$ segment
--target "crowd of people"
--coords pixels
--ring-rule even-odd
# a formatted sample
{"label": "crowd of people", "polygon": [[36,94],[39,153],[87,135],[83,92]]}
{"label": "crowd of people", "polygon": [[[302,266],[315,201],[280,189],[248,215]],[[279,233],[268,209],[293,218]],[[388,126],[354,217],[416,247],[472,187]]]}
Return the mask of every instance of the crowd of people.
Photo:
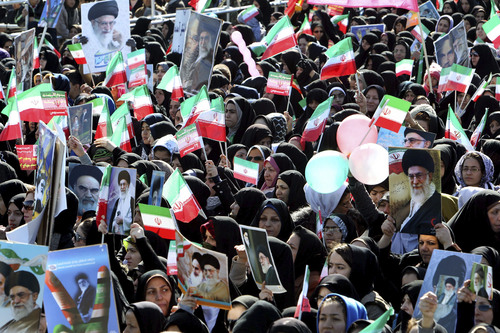
{"label": "crowd of people", "polygon": [[[484,291],[472,292],[470,278],[445,280],[444,300],[433,291],[418,297],[434,249],[481,255],[481,262],[493,268],[493,288],[500,285],[500,108],[496,86],[500,77],[499,54],[482,28],[492,12],[493,1],[471,0],[445,1],[439,9],[440,19],[422,18],[422,24],[431,32],[424,44],[428,58],[418,64],[423,49],[409,51],[415,38],[407,24],[407,10],[392,8],[343,8],[350,18],[346,34],[332,21],[327,8],[304,3],[290,15],[297,32],[304,21],[310,20],[312,34],[298,33],[296,47],[264,60],[252,53],[260,76],[251,76],[239,48],[230,41],[231,32],[240,31],[246,44],[258,43],[284,14],[285,7],[272,8],[267,0],[254,0],[258,15],[245,22],[240,14],[233,22],[224,22],[218,40],[209,88],[210,99],[221,96],[225,102],[226,143],[204,139],[204,148],[181,157],[175,137],[183,122],[179,101],[171,99],[171,93],[157,87],[169,68],[181,65],[182,54],[168,52],[174,32],[174,21],[166,20],[159,26],[150,25],[150,0],[130,0],[130,17],[139,17],[131,31],[133,49],[146,49],[146,62],[154,66],[152,98],[155,112],[139,121],[133,117],[135,134],[132,152],[126,152],[106,138],[93,140],[89,148],[74,137],[68,137],[69,163],[76,163],[79,177],[66,177],[66,209],[52,220],[58,250],[101,243],[102,236],[108,246],[119,324],[123,332],[359,332],[393,307],[394,311],[382,332],[446,332],[434,319],[440,304],[457,304],[456,332],[500,332],[500,293],[493,289],[491,300]],[[435,173],[441,178],[441,191],[430,191],[427,206],[441,203],[440,221],[413,234],[398,231],[391,211],[388,179],[376,185],[365,185],[350,174],[345,183],[332,193],[319,193],[306,183],[305,166],[317,152],[339,150],[337,132],[342,121],[352,115],[372,116],[385,94],[412,102],[404,123],[406,147],[439,150],[441,161],[440,169],[428,162],[429,157],[417,155],[411,165],[402,164],[411,187],[417,189]],[[144,228],[139,204],[148,204],[152,171],[164,171],[166,181],[176,168],[180,171],[204,212],[189,223],[178,223],[179,231],[189,240],[227,255],[232,309],[228,310],[197,304],[192,293],[180,294],[175,275],[167,275],[169,241]],[[45,81],[67,94],[69,105],[80,105],[104,96],[112,113],[120,104],[116,89],[102,85],[104,73],[85,74],[66,47],[81,34],[79,0],[66,0],[55,32],[47,36],[62,55],[43,45],[40,54],[40,71],[34,71],[33,86]],[[5,233],[32,221],[37,189],[33,173],[21,169],[14,141],[0,142],[0,239],[6,239]],[[137,169],[137,179],[121,177],[125,188],[135,181],[129,236],[110,233],[105,221],[91,209],[98,204],[100,171],[90,166],[110,165]],[[476,71],[467,92],[437,92],[441,72],[433,42],[464,21],[471,67]],[[0,332],[22,331],[21,319],[42,311],[32,304],[40,292],[7,265],[0,265],[0,304],[4,307],[25,307],[1,328]],[[278,276],[287,293],[275,294],[263,285],[260,290],[252,278],[238,224],[266,229],[275,268],[265,254],[258,255],[267,283]],[[324,80],[319,80],[327,49],[347,37],[352,37],[357,74]],[[445,125],[449,106],[459,115],[460,122],[469,138],[487,111],[487,121],[475,151],[469,151],[457,141],[445,138]],[[330,97],[334,100],[321,143],[302,141],[302,133],[315,109]],[[218,286],[219,263],[201,257],[193,258],[190,278],[211,291]],[[12,35],[0,33],[0,81],[6,86],[15,62]],[[5,22],[38,21],[44,0],[29,0],[27,8],[4,7]],[[265,92],[270,71],[293,74],[297,83],[288,97]],[[259,164],[259,182],[255,185],[236,179],[233,172],[235,156]],[[89,318],[94,290],[85,274],[76,279],[81,289],[75,299],[82,318]],[[301,294],[306,264],[310,270],[308,290],[310,309],[293,318]],[[157,13],[174,13],[177,8],[189,8],[182,0],[155,1]],[[24,144],[37,144],[39,123],[23,122]],[[384,23],[385,31],[372,30],[358,40],[348,27]],[[413,75],[396,76],[395,63],[404,59],[414,59]],[[471,99],[483,79],[494,76],[477,100]],[[93,114],[93,132],[97,127],[99,114]],[[417,306],[422,317],[412,318]],[[164,197],[160,205],[170,207]],[[8,117],[1,115],[3,125]]]}

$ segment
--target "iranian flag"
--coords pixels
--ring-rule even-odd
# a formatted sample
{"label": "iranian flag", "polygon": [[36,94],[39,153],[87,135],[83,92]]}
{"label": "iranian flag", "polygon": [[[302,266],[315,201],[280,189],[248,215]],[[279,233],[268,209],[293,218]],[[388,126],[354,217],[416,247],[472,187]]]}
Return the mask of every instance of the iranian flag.
{"label": "iranian flag", "polygon": [[188,223],[197,217],[199,213],[204,217],[204,214],[201,207],[178,169],[176,169],[168,179],[164,186],[162,196],[169,203],[173,210],[176,219],[182,222]]}
{"label": "iranian flag", "polygon": [[361,7],[370,8],[391,7],[402,8],[413,11],[419,11],[417,0],[308,0],[307,3],[311,5],[339,5],[345,7],[356,8]]}
{"label": "iranian flag", "polygon": [[419,42],[423,43],[423,40],[426,40],[430,33],[430,32],[426,27],[425,25],[422,25],[423,31],[420,29],[420,25],[416,25],[414,29],[412,29],[411,33]]}
{"label": "iranian flag", "polygon": [[97,129],[93,140],[98,139],[104,137],[111,137],[112,133],[112,128],[110,114],[107,104],[107,102],[103,100],[102,109],[102,110],[99,117]]}
{"label": "iranian flag", "polygon": [[259,12],[258,8],[254,5],[253,5],[248,8],[240,13],[239,16],[242,20],[246,23],[257,16],[259,13]]}
{"label": "iranian flag", "polygon": [[132,52],[127,55],[127,64],[130,71],[129,88],[133,88],[139,86],[147,84],[147,77],[146,60],[145,49],[141,49]]}
{"label": "iranian flag", "polygon": [[486,107],[485,112],[479,124],[474,131],[472,135],[470,140],[471,146],[475,149],[479,140],[480,137],[485,127],[489,109],[487,108]]}
{"label": "iranian flag", "polygon": [[59,51],[45,38],[44,40],[44,44],[49,47],[49,49],[55,53],[58,57],[59,58],[61,58],[61,55]]}
{"label": "iranian flag", "polygon": [[449,76],[451,71],[451,67],[447,67],[442,69],[439,81],[438,88],[437,92],[444,92],[447,85],[448,79]]}
{"label": "iranian flag", "polygon": [[75,44],[69,44],[67,47],[74,59],[77,64],[87,64],[87,63],[82,47],[81,43],[77,43]]}
{"label": "iranian flag", "polygon": [[307,123],[302,136],[302,141],[316,141],[322,133],[324,129],[331,110],[331,106],[333,102],[333,97],[329,97],[327,100],[318,105],[314,112],[311,116]]}
{"label": "iranian flag", "polygon": [[406,75],[411,76],[413,67],[413,60],[409,59],[404,59],[396,63],[396,76]]}
{"label": "iranian flag", "polygon": [[499,82],[495,84],[495,98],[498,102],[500,99],[500,82]]}
{"label": "iranian flag", "polygon": [[264,40],[260,42],[255,42],[249,45],[248,44],[248,48],[257,56],[260,56],[266,51],[267,47],[267,46]]}
{"label": "iranian flag", "polygon": [[207,89],[204,85],[200,90],[198,94],[182,102],[180,106],[181,110],[181,114],[184,121],[182,127],[190,125],[194,123],[201,112],[210,110],[211,107]]}
{"label": "iranian flag", "polygon": [[210,110],[205,111],[200,114],[197,119],[198,127],[201,136],[203,137],[222,142],[226,141],[225,113],[224,103],[223,99],[220,95],[219,97],[211,101],[211,106]]}
{"label": "iranian flag", "polygon": [[494,0],[490,0],[490,4],[491,8],[490,15],[489,17],[491,18],[496,15],[499,11]]}
{"label": "iranian flag", "polygon": [[311,312],[311,307],[307,296],[309,287],[309,282],[310,274],[309,265],[306,265],[303,283],[303,287],[300,295],[299,298],[294,316],[294,317],[299,319],[300,321],[301,319],[303,311],[304,312]]}
{"label": "iranian flag", "polygon": [[0,141],[5,141],[19,139],[17,138],[22,138],[21,122],[19,113],[17,109],[12,109],[9,115],[8,121],[5,125],[4,129],[0,133]]}
{"label": "iranian flag", "polygon": [[282,52],[286,51],[291,48],[297,46],[297,41],[295,36],[293,27],[288,16],[283,16],[273,27],[265,37],[264,40],[267,45],[267,49],[265,51],[262,55],[261,59],[264,60]]}
{"label": "iranian flag", "polygon": [[111,60],[108,64],[106,70],[106,77],[103,83],[104,86],[111,87],[126,83],[127,79],[124,61],[121,51],[117,51]]}
{"label": "iranian flag", "polygon": [[325,54],[329,57],[328,61],[326,62],[321,71],[321,80],[325,80],[334,77],[338,77],[352,74],[356,73],[356,66],[353,49],[351,37],[347,37],[349,38],[344,39],[327,50]]}
{"label": "iranian flag", "polygon": [[125,151],[131,153],[132,151],[131,143],[130,142],[130,138],[125,118],[121,118],[118,125],[110,138],[110,141]]}
{"label": "iranian flag", "polygon": [[158,89],[162,89],[172,94],[171,97],[172,100],[177,101],[182,97],[184,97],[183,89],[177,65],[173,65],[175,66],[170,67],[166,73],[163,77],[159,85],[158,84]]}
{"label": "iranian flag", "polygon": [[373,117],[376,126],[384,128],[396,133],[398,133],[412,103],[389,95],[385,95],[379,106],[376,111]]}
{"label": "iranian flag", "polygon": [[288,0],[287,6],[285,9],[284,14],[291,18],[295,12],[295,8],[297,3],[297,0]]}
{"label": "iranian flag", "polygon": [[34,69],[38,69],[40,66],[40,62],[38,46],[38,42],[36,37],[34,38],[33,55],[33,67]]}
{"label": "iranian flag", "polygon": [[451,106],[449,106],[446,124],[445,138],[453,140],[464,145],[468,152],[474,150],[457,117],[451,108]]}
{"label": "iranian flag", "polygon": [[178,131],[175,136],[177,141],[180,154],[181,158],[187,154],[202,148],[203,146],[202,140],[199,133],[196,122],[192,124],[187,126]]}
{"label": "iranian flag", "polygon": [[313,35],[312,30],[310,23],[307,18],[308,17],[304,17],[304,20],[296,34],[296,38],[298,39],[298,37],[302,34]]}
{"label": "iranian flag", "polygon": [[10,78],[9,79],[8,86],[7,99],[11,99],[10,98],[15,96],[17,90],[16,85],[16,71],[15,66],[13,66],[11,72]]}
{"label": "iranian flag", "polygon": [[106,219],[107,215],[108,204],[109,196],[109,187],[111,175],[112,167],[111,165],[107,165],[105,169],[102,179],[99,192],[98,205],[96,215],[97,217],[96,222],[98,227],[102,219],[105,223],[109,224]]}
{"label": "iranian flag", "polygon": [[127,126],[128,131],[130,138],[135,137],[133,126],[132,118],[129,111],[127,103],[123,103],[118,109],[117,108],[110,117],[111,122],[113,131],[114,132],[118,126],[122,118],[125,118]]}
{"label": "iranian flag", "polygon": [[188,5],[192,6],[196,12],[201,13],[202,13],[210,6],[211,2],[211,0],[192,0],[188,2]]}
{"label": "iranian flag", "polygon": [[448,76],[448,81],[445,88],[445,91],[458,91],[464,93],[466,92],[472,80],[475,70],[475,69],[470,68],[458,65],[459,64],[454,64],[451,66],[451,70]]}
{"label": "iranian flag", "polygon": [[3,88],[3,87],[0,81],[0,98],[4,100],[6,103],[7,101]]}
{"label": "iranian flag", "polygon": [[474,94],[471,98],[471,100],[475,102],[481,97],[484,92],[486,88],[490,83],[492,78],[492,74],[491,72],[487,79],[485,77],[478,87]]}
{"label": "iranian flag", "polygon": [[49,92],[53,91],[52,85],[49,83],[43,83],[32,88],[17,95],[17,107],[19,111],[20,117],[22,121],[39,122],[41,119],[44,123],[48,123],[53,117],[46,109],[42,97],[41,93],[49,91]]}
{"label": "iranian flag", "polygon": [[493,15],[482,27],[487,36],[492,42],[496,48],[500,47],[500,17],[497,15]]}
{"label": "iranian flag", "polygon": [[257,185],[259,173],[259,164],[236,157],[234,157],[234,177],[243,181]]}
{"label": "iranian flag", "polygon": [[154,113],[154,110],[149,90],[145,84],[134,89],[133,93],[134,97],[133,99],[134,113],[138,121],[140,121],[146,116],[150,114]]}
{"label": "iranian flag", "polygon": [[292,76],[286,74],[275,72],[269,72],[266,88],[266,93],[275,94],[285,96],[289,96],[290,92],[290,88],[292,80]]}
{"label": "iranian flag", "polygon": [[170,209],[168,208],[149,205],[138,203],[139,207],[145,229],[153,232],[157,234],[162,238],[166,239],[175,240],[175,223],[172,216]]}
{"label": "iranian flag", "polygon": [[331,21],[333,24],[338,26],[339,30],[345,34],[347,31],[349,14],[344,14],[346,15],[337,15],[332,18]]}
{"label": "iranian flag", "polygon": [[389,309],[372,323],[360,331],[359,333],[373,333],[384,332],[384,327],[387,323],[389,319],[393,314],[394,316],[394,310],[392,307]]}

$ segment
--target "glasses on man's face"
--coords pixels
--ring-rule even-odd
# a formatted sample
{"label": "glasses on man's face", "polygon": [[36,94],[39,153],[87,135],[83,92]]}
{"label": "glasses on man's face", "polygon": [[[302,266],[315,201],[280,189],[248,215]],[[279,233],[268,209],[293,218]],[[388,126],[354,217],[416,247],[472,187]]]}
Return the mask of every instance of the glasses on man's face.
{"label": "glasses on man's face", "polygon": [[406,139],[405,137],[404,141],[405,145],[407,143],[413,144],[417,142],[418,142],[427,141],[423,139],[410,138]]}
{"label": "glasses on man's face", "polygon": [[488,304],[476,304],[476,307],[479,311],[484,312],[488,311],[492,309],[492,306]]}
{"label": "glasses on man's face", "polygon": [[96,21],[100,28],[101,27],[105,27],[107,26],[112,27],[116,24],[116,20],[110,21],[100,21],[96,20]]}
{"label": "glasses on man's face", "polygon": [[462,172],[467,173],[467,172],[476,173],[480,171],[481,170],[477,167],[463,167],[462,170]]}
{"label": "glasses on man's face", "polygon": [[247,161],[256,161],[256,162],[264,160],[263,159],[263,157],[259,156],[249,156],[245,159],[247,159]]}
{"label": "glasses on man's face", "polygon": [[25,210],[33,210],[34,208],[34,201],[32,200],[28,200],[30,201],[25,201],[23,202],[23,206]]}
{"label": "glasses on man's face", "polygon": [[33,293],[29,292],[30,293],[24,292],[20,292],[18,293],[17,293],[9,295],[9,298],[13,301],[18,297],[20,299],[25,299],[31,295]]}
{"label": "glasses on man's face", "polygon": [[411,181],[411,179],[415,179],[420,181],[421,180],[430,173],[417,173],[415,174],[408,174],[408,177]]}

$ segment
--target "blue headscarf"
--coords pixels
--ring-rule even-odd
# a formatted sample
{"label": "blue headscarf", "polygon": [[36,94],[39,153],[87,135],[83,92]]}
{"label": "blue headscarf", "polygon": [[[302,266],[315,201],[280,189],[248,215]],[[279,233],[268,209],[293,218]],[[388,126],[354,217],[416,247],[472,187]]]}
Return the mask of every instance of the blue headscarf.
{"label": "blue headscarf", "polygon": [[319,307],[317,317],[317,321],[318,333],[319,333],[319,320],[323,303],[327,299],[332,296],[337,296],[342,299],[345,307],[346,319],[345,324],[346,333],[350,326],[353,322],[359,319],[363,319],[368,320],[366,309],[363,304],[349,297],[343,296],[339,294],[335,293],[330,293],[324,297]]}

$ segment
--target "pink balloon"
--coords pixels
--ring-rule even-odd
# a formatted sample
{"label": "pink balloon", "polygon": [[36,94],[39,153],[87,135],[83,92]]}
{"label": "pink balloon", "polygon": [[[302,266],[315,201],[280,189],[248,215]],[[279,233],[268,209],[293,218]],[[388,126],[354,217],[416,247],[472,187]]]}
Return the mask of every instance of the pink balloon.
{"label": "pink balloon", "polygon": [[378,184],[385,180],[389,175],[389,158],[388,151],[380,145],[373,143],[367,143],[355,148],[350,155],[349,160],[349,169],[354,177],[363,184],[372,185]]}
{"label": "pink balloon", "polygon": [[368,132],[371,119],[363,115],[351,115],[342,121],[337,132],[337,143],[341,152],[348,155],[357,147],[361,145],[361,140],[363,144],[368,143],[376,143],[378,134],[376,126],[373,126],[364,140],[363,139]]}
{"label": "pink balloon", "polygon": [[250,50],[248,49],[246,44],[243,38],[241,33],[238,31],[234,31],[231,35],[231,39],[238,47],[238,48],[244,59],[244,62],[247,64],[249,73],[252,77],[256,77],[261,75],[260,74],[257,69],[256,64],[253,58],[252,58]]}

